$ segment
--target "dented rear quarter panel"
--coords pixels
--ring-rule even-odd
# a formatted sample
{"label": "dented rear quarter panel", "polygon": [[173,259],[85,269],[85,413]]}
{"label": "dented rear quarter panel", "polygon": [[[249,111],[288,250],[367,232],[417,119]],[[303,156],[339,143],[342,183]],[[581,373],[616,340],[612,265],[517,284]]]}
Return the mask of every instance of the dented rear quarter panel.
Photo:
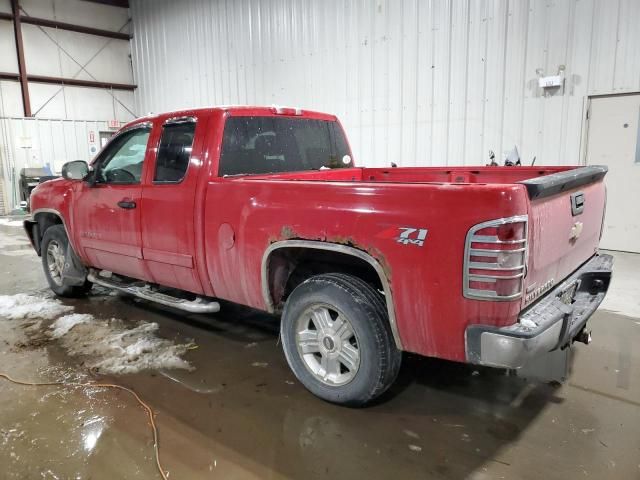
{"label": "dented rear quarter panel", "polygon": [[[397,324],[404,349],[421,354],[464,361],[464,332],[467,325],[474,323],[501,325],[513,323],[520,309],[520,300],[509,302],[489,302],[466,299],[462,295],[462,278],[465,235],[470,227],[483,221],[526,213],[528,200],[524,186],[518,185],[423,184],[327,182],[254,179],[244,178],[215,178],[208,183],[206,195],[205,249],[207,253],[207,268],[216,296],[261,309],[267,309],[262,293],[261,276],[262,255],[272,242],[295,238],[351,245],[369,254],[379,262],[386,274],[391,287]],[[401,227],[427,229],[428,233],[423,246],[399,244],[388,232]],[[233,247],[229,248],[227,227],[220,227],[221,223],[230,226],[234,233]]]}

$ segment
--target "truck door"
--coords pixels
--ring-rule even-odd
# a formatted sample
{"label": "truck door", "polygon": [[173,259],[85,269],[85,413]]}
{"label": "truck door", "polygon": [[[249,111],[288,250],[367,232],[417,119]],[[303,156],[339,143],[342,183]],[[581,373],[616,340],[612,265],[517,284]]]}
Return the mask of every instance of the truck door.
{"label": "truck door", "polygon": [[93,184],[83,182],[79,187],[73,203],[74,228],[80,248],[92,266],[139,279],[147,279],[142,258],[140,228],[140,202],[142,189],[141,182],[147,154],[147,145],[151,131],[151,123],[137,125],[118,134],[104,149],[94,163]]}
{"label": "truck door", "polygon": [[195,262],[195,244],[194,221],[198,207],[195,203],[198,177],[200,173],[207,117],[173,117],[162,124],[158,146],[154,149],[157,153],[147,174],[142,191],[142,251],[146,266],[155,283],[197,293],[203,293]]}

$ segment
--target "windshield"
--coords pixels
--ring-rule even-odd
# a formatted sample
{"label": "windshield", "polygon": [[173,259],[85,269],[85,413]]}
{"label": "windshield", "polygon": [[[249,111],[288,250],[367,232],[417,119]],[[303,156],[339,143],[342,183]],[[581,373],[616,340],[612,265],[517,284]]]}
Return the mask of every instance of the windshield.
{"label": "windshield", "polygon": [[249,116],[247,117],[230,117],[226,121],[223,137],[219,171],[220,176],[244,174],[258,174],[352,167],[353,164],[344,134],[337,122],[302,118]]}

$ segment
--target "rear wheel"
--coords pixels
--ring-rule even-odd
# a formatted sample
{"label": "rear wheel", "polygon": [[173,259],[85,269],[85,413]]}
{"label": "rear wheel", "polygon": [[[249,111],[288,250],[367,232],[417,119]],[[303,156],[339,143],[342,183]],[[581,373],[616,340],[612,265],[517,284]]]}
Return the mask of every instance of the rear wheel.
{"label": "rear wheel", "polygon": [[354,406],[363,405],[383,393],[395,380],[400,366],[401,352],[395,347],[383,298],[373,287],[357,277],[344,274],[324,274],[310,278],[294,289],[287,301],[283,314],[281,332],[284,351],[288,362],[295,375],[312,393],[330,402]]}
{"label": "rear wheel", "polygon": [[76,297],[87,293],[92,287],[92,283],[86,280],[83,285],[77,286],[73,286],[65,285],[63,279],[63,272],[66,254],[69,244],[65,229],[62,225],[56,225],[49,227],[45,232],[41,244],[41,254],[43,267],[46,278],[51,289],[56,295],[64,297]]}

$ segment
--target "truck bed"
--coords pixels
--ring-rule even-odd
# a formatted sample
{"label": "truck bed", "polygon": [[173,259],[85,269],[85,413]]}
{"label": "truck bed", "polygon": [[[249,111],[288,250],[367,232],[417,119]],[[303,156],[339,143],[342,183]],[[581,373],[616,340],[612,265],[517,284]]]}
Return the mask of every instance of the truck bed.
{"label": "truck bed", "polygon": [[[289,240],[306,240],[349,245],[370,254],[382,265],[392,285],[397,321],[404,349],[424,355],[463,361],[465,357],[463,342],[454,342],[453,338],[464,339],[464,329],[470,324],[484,324],[499,327],[515,323],[519,313],[537,298],[533,293],[560,282],[596,253],[604,206],[604,186],[601,180],[606,167],[556,167],[353,168],[259,175],[233,176],[210,182],[206,194],[205,218],[213,218],[224,204],[224,221],[235,225],[234,249],[221,248],[218,228],[205,221],[204,238],[208,273],[216,287],[216,296],[264,310],[259,268],[264,250],[274,243]],[[466,298],[462,294],[465,241],[470,228],[485,221],[512,217],[519,215],[529,215],[527,272],[522,297],[511,301],[489,302]],[[392,237],[400,226],[425,230],[424,246],[399,246]],[[571,215],[570,197],[580,192],[586,197],[587,208],[578,218]],[[571,235],[576,223],[580,224],[579,238]]]}
{"label": "truck bed", "polygon": [[510,184],[579,168],[575,166],[551,167],[519,167],[481,166],[459,167],[412,167],[390,168],[350,168],[274,174],[250,176],[246,178],[256,179],[318,181],[381,182],[404,183],[437,183],[442,184],[451,183],[494,184]]}

